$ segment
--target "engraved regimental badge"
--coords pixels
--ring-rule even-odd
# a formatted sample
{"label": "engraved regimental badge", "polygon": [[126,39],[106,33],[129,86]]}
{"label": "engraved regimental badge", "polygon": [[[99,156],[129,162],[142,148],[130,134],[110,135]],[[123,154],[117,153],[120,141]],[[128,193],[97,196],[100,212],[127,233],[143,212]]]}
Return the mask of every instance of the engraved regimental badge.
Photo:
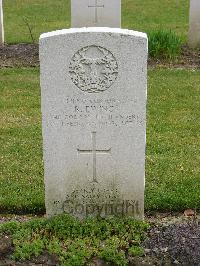
{"label": "engraved regimental badge", "polygon": [[102,92],[108,89],[115,81],[117,77],[118,73],[118,65],[116,60],[112,53],[103,47],[93,45],[91,46],[87,46],[83,48],[76,52],[70,62],[69,68],[69,72],[71,79],[76,86],[83,91],[90,93],[97,93]]}

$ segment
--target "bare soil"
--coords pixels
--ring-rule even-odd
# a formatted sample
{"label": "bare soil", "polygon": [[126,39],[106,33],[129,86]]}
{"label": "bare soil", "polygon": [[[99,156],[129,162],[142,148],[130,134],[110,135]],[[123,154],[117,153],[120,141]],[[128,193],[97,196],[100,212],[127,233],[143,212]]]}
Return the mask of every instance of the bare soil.
{"label": "bare soil", "polygon": [[[190,217],[183,214],[173,214],[165,213],[163,214],[157,213],[146,216],[146,220],[152,225],[143,244],[145,255],[141,257],[129,257],[129,266],[141,266],[139,265],[148,266],[169,266],[173,265],[192,266],[200,266],[200,216],[195,213],[189,213]],[[19,262],[21,261],[16,262],[10,259],[10,255],[14,252],[14,247],[11,238],[5,235],[0,241],[0,266],[58,266],[59,264],[58,258],[54,255],[49,253],[46,251],[38,257],[27,261]],[[0,224],[9,221],[16,220],[22,222],[35,218],[32,216],[2,216],[0,218]],[[93,264],[97,266],[101,266],[110,265],[97,258],[93,258]]]}
{"label": "bare soil", "polygon": [[8,45],[0,46],[0,68],[9,67],[34,67],[39,66],[39,48],[38,44],[18,44],[16,45]]}
{"label": "bare soil", "polygon": [[[18,44],[16,45],[8,45],[0,46],[0,68],[7,67],[34,67],[39,66],[39,48],[38,44]],[[172,61],[168,60],[156,59],[149,59],[149,67],[157,67],[184,68],[195,69],[200,68],[200,49],[194,49],[196,50],[190,49],[187,45],[183,45],[181,55],[178,59]]]}

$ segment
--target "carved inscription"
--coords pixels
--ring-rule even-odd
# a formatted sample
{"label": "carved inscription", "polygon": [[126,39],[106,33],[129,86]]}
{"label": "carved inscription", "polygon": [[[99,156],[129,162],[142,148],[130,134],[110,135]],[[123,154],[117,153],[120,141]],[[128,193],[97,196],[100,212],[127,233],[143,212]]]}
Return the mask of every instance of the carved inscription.
{"label": "carved inscription", "polygon": [[[56,126],[82,127],[91,126],[96,126],[100,128],[112,125],[118,127],[126,126],[132,124],[140,126],[144,125],[144,120],[138,112],[137,114],[137,109],[133,114],[132,110],[132,106],[137,102],[131,99],[127,99],[118,100],[114,98],[100,99],[102,98],[91,99],[66,97],[61,100],[64,104],[65,108],[60,112],[54,114],[53,119]],[[129,108],[126,107],[130,106]]]}
{"label": "carved inscription", "polygon": [[85,92],[92,93],[97,93],[102,92],[106,90],[113,84],[117,77],[118,73],[118,65],[116,60],[112,53],[106,49],[100,46],[92,45],[93,46],[88,46],[81,49],[75,53],[70,63],[69,68],[69,72],[71,79],[76,86],[80,89]]}

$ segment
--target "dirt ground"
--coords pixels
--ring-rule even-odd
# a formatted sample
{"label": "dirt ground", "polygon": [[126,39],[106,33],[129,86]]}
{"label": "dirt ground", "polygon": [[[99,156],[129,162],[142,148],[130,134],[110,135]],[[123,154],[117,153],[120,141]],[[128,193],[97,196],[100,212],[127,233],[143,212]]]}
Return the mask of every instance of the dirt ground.
{"label": "dirt ground", "polygon": [[[39,49],[38,44],[18,44],[16,45],[8,45],[0,46],[0,68],[7,67],[32,67],[39,66]],[[186,45],[182,47],[182,52],[180,58],[172,62],[170,60],[166,61],[167,60],[161,60],[149,59],[149,67],[155,67],[160,66],[158,67],[188,68],[195,69],[200,68],[200,50],[195,50],[189,49]]]}
{"label": "dirt ground", "polygon": [[[146,216],[146,220],[151,224],[151,226],[146,239],[143,244],[145,255],[141,257],[129,258],[129,266],[141,266],[139,265],[148,266],[169,266],[173,265],[192,266],[200,266],[200,215],[197,215],[192,209],[189,213],[183,214],[158,213],[149,215]],[[38,265],[43,266],[58,266],[59,264],[56,256],[45,252],[37,258],[32,258],[32,260],[23,262],[14,262],[9,257],[14,250],[14,248],[10,237],[5,235],[0,241],[0,266],[34,266]],[[22,222],[35,218],[32,216],[6,216],[0,215],[0,224],[9,221],[14,220]],[[93,263],[97,266],[101,266],[108,265],[104,261],[94,258]]]}
{"label": "dirt ground", "polygon": [[39,48],[38,44],[18,44],[16,45],[8,45],[0,46],[0,68],[7,67],[32,67],[39,66]]}

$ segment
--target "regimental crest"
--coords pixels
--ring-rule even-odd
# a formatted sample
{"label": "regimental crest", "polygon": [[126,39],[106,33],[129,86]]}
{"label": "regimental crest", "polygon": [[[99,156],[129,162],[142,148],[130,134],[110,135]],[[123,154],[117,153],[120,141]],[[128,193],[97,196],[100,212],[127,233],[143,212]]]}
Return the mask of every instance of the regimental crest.
{"label": "regimental crest", "polygon": [[99,46],[93,45],[91,46],[87,46],[81,49],[75,53],[70,62],[69,67],[69,72],[71,79],[76,86],[83,91],[90,93],[97,93],[102,92],[108,89],[115,81],[118,75],[118,65],[116,60],[112,53],[108,50]]}

